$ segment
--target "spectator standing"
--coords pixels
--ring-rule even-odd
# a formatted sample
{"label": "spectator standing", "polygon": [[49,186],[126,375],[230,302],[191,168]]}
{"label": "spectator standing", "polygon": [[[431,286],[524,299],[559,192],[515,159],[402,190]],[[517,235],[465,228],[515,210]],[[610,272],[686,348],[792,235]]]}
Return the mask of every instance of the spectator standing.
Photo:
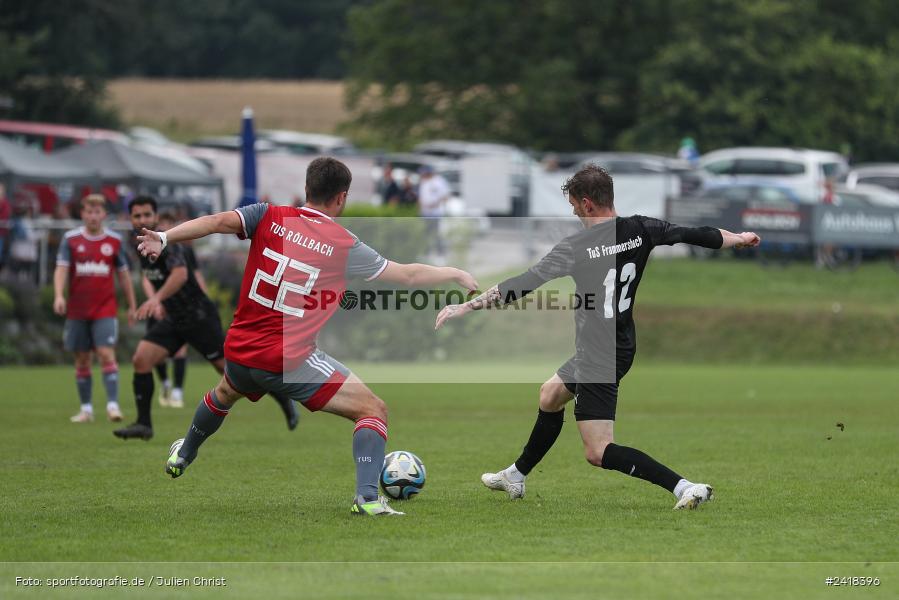
{"label": "spectator standing", "polygon": [[6,261],[7,254],[6,251],[6,241],[9,235],[9,227],[7,223],[11,219],[12,213],[11,206],[6,196],[4,186],[0,183],[0,269],[1,271]]}
{"label": "spectator standing", "polygon": [[412,179],[411,175],[407,175],[405,178],[401,187],[400,205],[406,207],[411,206],[418,207],[418,196],[417,189]]}
{"label": "spectator standing", "polygon": [[433,167],[426,165],[420,168],[420,180],[418,194],[419,213],[425,219],[429,238],[432,243],[431,247],[441,257],[444,253],[444,245],[440,233],[440,219],[444,213],[446,204],[451,194],[451,189],[446,179],[442,176],[434,172]]}
{"label": "spectator standing", "polygon": [[8,248],[11,271],[18,280],[36,283],[36,268],[38,257],[38,239],[31,222],[31,218],[35,205],[33,197],[23,194],[16,197],[12,211],[12,217],[10,227]]}
{"label": "spectator standing", "polygon": [[677,155],[679,158],[686,161],[693,167],[697,167],[700,155],[694,139],[690,137],[686,137],[682,139]]}
{"label": "spectator standing", "polygon": [[383,205],[395,207],[401,204],[402,196],[402,190],[393,177],[392,165],[388,162],[384,167],[383,176],[380,183],[382,203]]}

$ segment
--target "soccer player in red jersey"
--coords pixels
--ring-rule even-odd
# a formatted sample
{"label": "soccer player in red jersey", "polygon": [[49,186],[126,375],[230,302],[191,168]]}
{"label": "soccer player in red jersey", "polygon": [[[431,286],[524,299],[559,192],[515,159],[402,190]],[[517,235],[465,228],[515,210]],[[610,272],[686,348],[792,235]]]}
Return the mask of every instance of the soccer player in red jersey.
{"label": "soccer player in red jersey", "polygon": [[[118,404],[118,368],[115,353],[118,329],[117,306],[113,273],[116,272],[128,303],[129,324],[134,322],[136,304],[125,247],[120,237],[102,225],[106,216],[105,199],[101,194],[92,194],[81,200],[81,216],[84,226],[66,233],[59,248],[54,275],[54,311],[60,316],[65,315],[64,344],[66,350],[74,352],[75,358],[76,384],[81,404],[80,412],[71,418],[72,422],[93,422],[91,360],[91,351],[95,352],[99,359],[107,396],[107,415],[110,421],[121,421],[123,417]],[[68,284],[68,302],[64,293]]]}
{"label": "soccer player in red jersey", "polygon": [[234,403],[243,396],[255,401],[267,392],[301,402],[308,410],[329,412],[355,421],[353,449],[356,465],[357,490],[350,512],[361,515],[398,515],[376,491],[387,439],[387,408],[384,402],[342,364],[316,347],[316,335],[336,310],[348,278],[359,277],[395,282],[408,286],[426,286],[454,282],[469,290],[477,289],[477,282],[464,270],[418,264],[399,264],[385,259],[333,220],[344,209],[351,181],[350,170],[334,158],[317,158],[309,165],[306,175],[307,204],[303,208],[257,204],[189,221],[163,233],[144,230],[138,250],[150,259],[160,254],[167,244],[200,238],[213,233],[231,233],[252,240],[234,320],[225,338],[225,377],[200,402],[186,437],[173,443],[165,472],[178,478],[196,457],[199,446],[218,429]]}

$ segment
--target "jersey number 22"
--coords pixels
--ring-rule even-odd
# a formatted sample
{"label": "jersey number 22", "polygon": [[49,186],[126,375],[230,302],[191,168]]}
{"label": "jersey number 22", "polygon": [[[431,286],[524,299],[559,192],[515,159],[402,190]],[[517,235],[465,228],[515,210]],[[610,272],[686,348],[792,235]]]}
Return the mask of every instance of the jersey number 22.
{"label": "jersey number 22", "polygon": [[[265,248],[262,254],[278,263],[273,274],[265,273],[262,269],[257,269],[248,295],[250,299],[268,308],[298,317],[302,317],[305,312],[303,308],[288,306],[285,301],[287,294],[291,292],[309,296],[321,270],[300,261],[292,259],[269,248]],[[281,280],[288,267],[308,275],[306,283],[302,285]],[[279,288],[274,301],[259,294],[258,286],[261,280]]]}

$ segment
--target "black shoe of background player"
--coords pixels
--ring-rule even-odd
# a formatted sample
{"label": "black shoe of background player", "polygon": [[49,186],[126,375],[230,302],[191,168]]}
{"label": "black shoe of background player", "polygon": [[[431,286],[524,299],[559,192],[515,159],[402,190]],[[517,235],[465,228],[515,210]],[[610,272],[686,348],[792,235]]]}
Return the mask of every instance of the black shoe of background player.
{"label": "black shoe of background player", "polygon": [[136,422],[128,426],[114,431],[113,432],[114,435],[124,440],[134,438],[138,438],[148,442],[153,436],[153,432],[152,428],[140,423]]}
{"label": "black shoe of background player", "polygon": [[295,430],[298,424],[299,416],[293,401],[289,399],[283,399],[276,396],[274,398],[279,404],[287,422],[288,429],[291,431]]}

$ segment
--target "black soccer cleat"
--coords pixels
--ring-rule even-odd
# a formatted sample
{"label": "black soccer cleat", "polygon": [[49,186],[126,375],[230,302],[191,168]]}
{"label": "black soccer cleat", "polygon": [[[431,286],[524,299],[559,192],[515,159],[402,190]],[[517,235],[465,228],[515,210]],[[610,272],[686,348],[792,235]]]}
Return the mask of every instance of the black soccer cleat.
{"label": "black soccer cleat", "polygon": [[283,413],[286,420],[288,429],[291,431],[295,430],[299,421],[299,415],[292,399],[283,399],[273,395],[273,397],[278,403]]}
{"label": "black soccer cleat", "polygon": [[153,436],[153,432],[152,428],[140,423],[136,422],[128,426],[114,431],[113,432],[114,435],[124,440],[135,438],[138,438],[148,442]]}

